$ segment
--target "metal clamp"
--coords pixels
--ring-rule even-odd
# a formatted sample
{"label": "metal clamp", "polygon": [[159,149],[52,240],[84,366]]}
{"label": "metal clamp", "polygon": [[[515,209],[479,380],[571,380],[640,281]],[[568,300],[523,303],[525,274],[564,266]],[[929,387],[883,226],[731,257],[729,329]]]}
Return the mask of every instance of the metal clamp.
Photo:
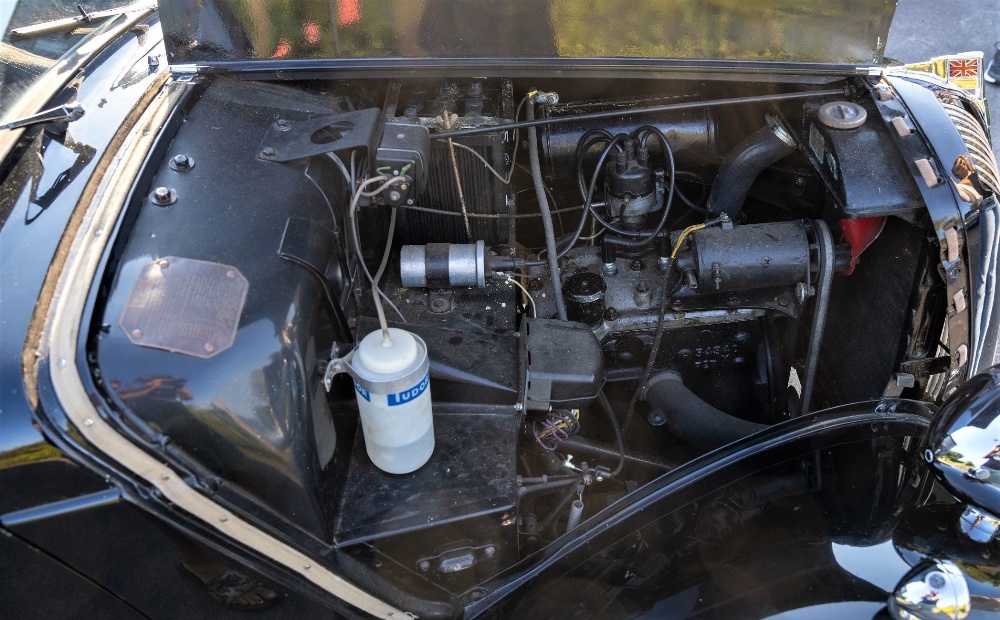
{"label": "metal clamp", "polygon": [[323,382],[326,392],[330,392],[334,376],[341,374],[348,374],[355,380],[359,379],[351,363],[351,361],[357,349],[351,351],[343,357],[331,359],[327,365],[324,373]]}
{"label": "metal clamp", "polygon": [[327,392],[331,391],[333,377],[339,374],[347,374],[352,377],[356,384],[368,391],[375,394],[391,394],[408,389],[425,377],[429,371],[429,362],[426,343],[418,335],[412,334],[422,352],[423,362],[395,376],[391,375],[385,375],[377,380],[372,380],[372,372],[364,373],[358,371],[353,362],[357,349],[352,350],[342,357],[331,359],[324,372],[323,383]]}

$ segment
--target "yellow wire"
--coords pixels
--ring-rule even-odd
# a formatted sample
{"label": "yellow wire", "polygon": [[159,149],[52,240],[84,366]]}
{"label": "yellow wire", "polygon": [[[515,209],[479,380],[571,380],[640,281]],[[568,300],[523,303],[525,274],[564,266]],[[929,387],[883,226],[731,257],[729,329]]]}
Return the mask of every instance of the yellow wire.
{"label": "yellow wire", "polygon": [[[573,409],[569,411],[576,419],[579,423],[580,409]],[[555,424],[555,426],[561,429],[565,430],[568,426],[566,422],[561,421]],[[538,435],[540,438],[547,436],[551,432],[547,429],[543,429]]]}
{"label": "yellow wire", "polygon": [[512,277],[508,276],[508,280],[510,283],[515,285],[522,290],[530,303],[532,310],[532,316],[537,319],[537,309],[534,300],[531,295],[529,291],[519,282]]}
{"label": "yellow wire", "polygon": [[701,224],[695,224],[684,229],[679,236],[677,241],[671,253],[671,260],[675,259],[678,252],[686,236],[693,232],[704,228],[707,226],[703,223]]}

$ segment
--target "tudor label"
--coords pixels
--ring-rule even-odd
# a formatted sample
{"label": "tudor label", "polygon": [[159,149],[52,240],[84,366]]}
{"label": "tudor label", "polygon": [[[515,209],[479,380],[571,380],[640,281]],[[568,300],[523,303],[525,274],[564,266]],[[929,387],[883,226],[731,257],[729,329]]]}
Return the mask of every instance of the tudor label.
{"label": "tudor label", "polygon": [[418,384],[406,390],[393,394],[389,394],[387,398],[389,406],[395,406],[407,403],[419,397],[427,388],[429,384],[429,374],[427,374]]}

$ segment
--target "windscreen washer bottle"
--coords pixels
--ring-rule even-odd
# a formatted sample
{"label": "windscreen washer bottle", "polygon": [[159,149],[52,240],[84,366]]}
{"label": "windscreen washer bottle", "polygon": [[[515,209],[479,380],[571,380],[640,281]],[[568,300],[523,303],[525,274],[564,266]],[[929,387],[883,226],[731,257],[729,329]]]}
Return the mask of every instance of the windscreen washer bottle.
{"label": "windscreen washer bottle", "polygon": [[353,351],[342,358],[332,360],[327,369],[324,380],[328,392],[334,375],[343,372],[350,374],[353,379],[367,453],[377,468],[392,474],[405,474],[417,470],[429,460],[435,446],[433,426],[432,405],[429,381],[429,360],[426,344],[419,336],[398,328],[387,328],[386,333],[379,329],[367,334]]}

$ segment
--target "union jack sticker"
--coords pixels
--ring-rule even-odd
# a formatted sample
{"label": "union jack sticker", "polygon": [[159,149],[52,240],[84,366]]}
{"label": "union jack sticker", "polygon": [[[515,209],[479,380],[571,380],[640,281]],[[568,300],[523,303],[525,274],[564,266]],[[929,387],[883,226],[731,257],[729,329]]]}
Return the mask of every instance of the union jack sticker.
{"label": "union jack sticker", "polygon": [[956,86],[965,90],[981,101],[984,97],[983,88],[983,78],[981,70],[983,58],[983,53],[977,51],[945,56],[939,56],[923,62],[905,64],[906,70],[931,74]]}
{"label": "union jack sticker", "polygon": [[973,78],[978,76],[979,64],[979,59],[975,58],[959,58],[948,60],[948,78]]}

